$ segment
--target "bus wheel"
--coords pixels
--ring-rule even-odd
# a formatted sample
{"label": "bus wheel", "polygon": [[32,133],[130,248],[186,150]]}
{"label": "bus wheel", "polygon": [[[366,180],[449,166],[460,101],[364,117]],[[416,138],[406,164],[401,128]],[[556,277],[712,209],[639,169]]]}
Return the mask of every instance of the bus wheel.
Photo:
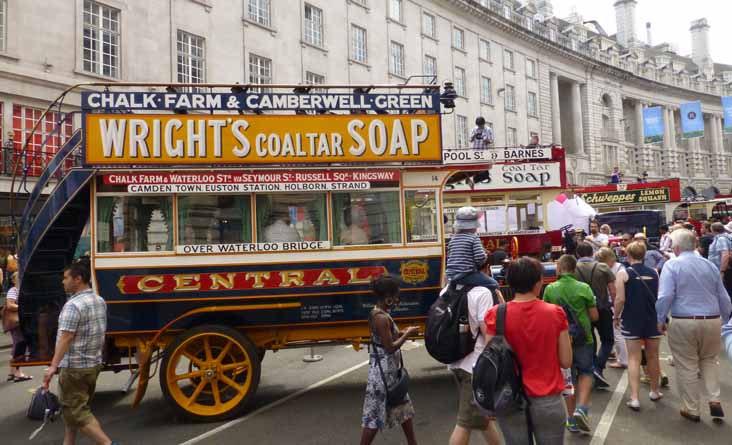
{"label": "bus wheel", "polygon": [[259,382],[261,369],[257,350],[247,337],[232,328],[216,325],[204,325],[186,331],[180,335],[166,348],[160,372],[160,382],[162,391],[167,401],[171,403],[176,411],[185,417],[200,421],[219,421],[240,415],[255,393]]}

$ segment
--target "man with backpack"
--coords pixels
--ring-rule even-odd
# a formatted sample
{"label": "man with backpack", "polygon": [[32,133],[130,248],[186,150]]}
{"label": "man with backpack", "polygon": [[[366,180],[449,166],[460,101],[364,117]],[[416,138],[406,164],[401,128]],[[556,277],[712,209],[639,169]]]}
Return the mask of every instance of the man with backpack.
{"label": "man with backpack", "polygon": [[[578,260],[576,266],[576,275],[580,280],[590,286],[595,296],[599,319],[592,323],[600,338],[600,347],[594,358],[594,368],[595,388],[607,390],[610,386],[603,376],[606,363],[613,348],[614,342],[613,317],[612,308],[616,292],[615,283],[615,275],[606,264],[596,261],[593,256],[593,247],[588,243],[582,242],[577,245],[576,254]],[[597,351],[597,340],[594,345]]]}
{"label": "man with backpack", "polygon": [[589,406],[593,380],[593,366],[594,344],[591,328],[591,322],[597,321],[599,316],[593,291],[588,284],[578,281],[575,275],[577,262],[572,255],[563,255],[557,262],[557,272],[559,279],[547,286],[544,292],[544,301],[561,306],[564,310],[568,321],[570,338],[572,342],[573,355],[572,368],[572,380],[575,387],[575,394],[564,397],[568,412],[567,429],[571,432],[578,432],[589,433]]}
{"label": "man with backpack", "polygon": [[[449,443],[453,445],[468,444],[472,430],[480,430],[489,445],[499,445],[500,438],[493,422],[485,418],[478,410],[473,401],[472,388],[472,377],[473,367],[478,357],[485,346],[483,318],[489,309],[502,300],[499,291],[492,292],[487,286],[465,284],[453,280],[441,292],[439,297],[428,311],[425,332],[425,346],[432,357],[441,363],[445,363],[455,376],[458,387],[459,404],[457,422]],[[480,270],[484,271],[490,268],[490,262],[486,260]]]}
{"label": "man with backpack", "polygon": [[[474,403],[472,388],[472,372],[478,357],[485,347],[485,325],[483,321],[488,310],[501,300],[487,288],[482,286],[471,287],[467,285],[453,284],[442,290],[441,295],[444,299],[450,292],[449,299],[461,299],[466,303],[467,309],[466,313],[461,315],[467,316],[468,324],[471,338],[475,339],[474,347],[467,355],[449,364],[448,367],[454,375],[457,383],[459,402],[458,407],[457,422],[449,441],[449,445],[467,445],[470,441],[470,437],[473,430],[480,431],[487,444],[492,445],[499,445],[501,441],[494,420],[485,417]],[[464,320],[458,326],[458,330],[465,329]],[[483,270],[490,268],[490,262],[486,261]]]}

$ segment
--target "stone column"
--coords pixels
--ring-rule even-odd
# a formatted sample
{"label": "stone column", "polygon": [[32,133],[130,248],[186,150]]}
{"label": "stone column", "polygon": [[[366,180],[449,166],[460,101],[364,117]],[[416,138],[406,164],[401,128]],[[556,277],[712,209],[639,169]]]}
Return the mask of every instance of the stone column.
{"label": "stone column", "polygon": [[677,148],[676,139],[675,111],[671,106],[666,108],[668,118],[670,137],[670,147],[674,149]]}
{"label": "stone column", "polygon": [[644,143],[643,126],[643,104],[639,99],[635,104],[635,145],[639,148],[643,147]]}
{"label": "stone column", "polygon": [[668,108],[663,106],[664,129],[662,150],[665,151],[669,150],[671,146],[671,141],[670,120],[668,114]]}
{"label": "stone column", "polygon": [[580,85],[578,82],[573,82],[571,89],[572,115],[574,134],[574,141],[576,150],[576,154],[584,154],[583,125]]}
{"label": "stone column", "polygon": [[560,112],[559,92],[558,77],[556,73],[550,73],[550,85],[551,103],[552,125],[552,129],[553,143],[560,144],[562,143]]}

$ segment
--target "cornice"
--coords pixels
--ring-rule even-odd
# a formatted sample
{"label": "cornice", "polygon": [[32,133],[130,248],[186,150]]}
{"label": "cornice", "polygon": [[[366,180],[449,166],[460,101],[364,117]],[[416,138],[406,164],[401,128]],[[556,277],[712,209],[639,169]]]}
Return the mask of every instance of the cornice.
{"label": "cornice", "polygon": [[496,13],[469,0],[443,0],[472,17],[476,17],[487,21],[489,25],[505,33],[528,43],[535,47],[561,56],[566,60],[584,65],[586,70],[594,71],[598,70],[619,80],[635,82],[640,88],[660,90],[667,92],[672,90],[679,95],[692,95],[696,98],[704,98],[708,100],[718,100],[722,96],[705,92],[672,85],[646,78],[612,65],[576,52],[544,37],[520,27],[501,15]]}

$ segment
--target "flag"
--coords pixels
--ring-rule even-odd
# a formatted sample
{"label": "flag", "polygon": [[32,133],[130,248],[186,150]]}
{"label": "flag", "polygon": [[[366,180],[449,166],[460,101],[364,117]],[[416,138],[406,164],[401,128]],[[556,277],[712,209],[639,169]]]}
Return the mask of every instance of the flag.
{"label": "flag", "polygon": [[723,110],[724,120],[723,126],[725,134],[732,134],[732,96],[723,96],[722,99],[722,106]]}
{"label": "flag", "polygon": [[643,109],[643,121],[644,143],[649,144],[661,142],[663,141],[664,129],[663,107],[648,107]]}
{"label": "flag", "polygon": [[688,139],[702,137],[704,136],[704,121],[700,103],[699,101],[682,104],[680,106],[682,136],[684,139]]}

